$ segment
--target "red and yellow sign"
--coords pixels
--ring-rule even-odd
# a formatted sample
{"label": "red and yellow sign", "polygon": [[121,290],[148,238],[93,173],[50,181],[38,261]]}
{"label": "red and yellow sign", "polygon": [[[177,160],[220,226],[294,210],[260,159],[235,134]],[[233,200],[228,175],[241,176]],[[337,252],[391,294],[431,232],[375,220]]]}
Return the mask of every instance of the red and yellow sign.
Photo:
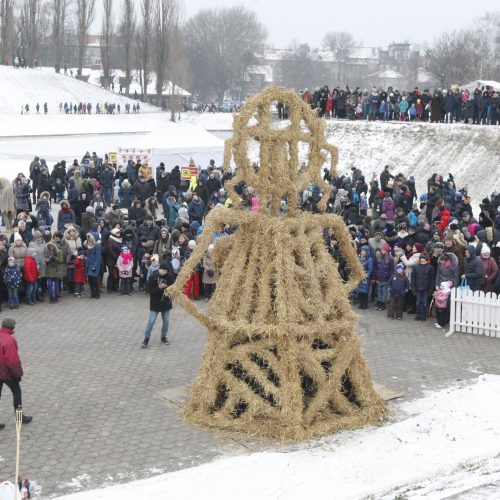
{"label": "red and yellow sign", "polygon": [[181,170],[181,179],[184,180],[190,180],[193,176],[197,177],[199,173],[198,168],[196,167],[192,167],[188,166],[186,167],[182,167]]}

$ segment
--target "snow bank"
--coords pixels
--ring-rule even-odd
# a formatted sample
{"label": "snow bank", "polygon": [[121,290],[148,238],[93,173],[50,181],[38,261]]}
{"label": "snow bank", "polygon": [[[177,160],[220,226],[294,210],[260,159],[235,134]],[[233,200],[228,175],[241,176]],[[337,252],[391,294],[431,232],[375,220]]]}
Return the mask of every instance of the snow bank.
{"label": "snow bank", "polygon": [[[341,434],[302,445],[304,449],[288,452],[268,452],[221,459],[201,466],[162,475],[153,478],[65,496],[63,500],[121,500],[177,498],[214,500],[235,499],[292,499],[315,498],[355,499],[367,496],[395,498],[395,492],[404,490],[405,498],[421,498],[422,488],[435,493],[430,498],[444,498],[443,491],[449,496],[497,477],[500,463],[498,452],[500,448],[500,405],[491,403],[500,399],[500,376],[484,375],[473,384],[456,386],[428,394],[424,399],[398,405],[395,411],[403,420],[378,428],[370,428]],[[470,469],[482,468],[484,476],[473,474]]]}
{"label": "snow bank", "polygon": [[447,124],[410,123],[350,122],[329,121],[327,127],[328,140],[340,148],[339,171],[342,173],[354,165],[362,170],[369,179],[374,170],[378,175],[386,164],[390,164],[392,173],[401,172],[406,175],[414,175],[418,182],[417,187],[420,193],[427,189],[426,180],[435,172],[447,176],[448,172],[452,172],[459,187],[468,184],[470,193],[476,202],[489,194],[495,189],[500,189],[500,127]]}
{"label": "snow bank", "polygon": [[[29,103],[30,114],[35,114],[35,104],[39,103],[41,107],[41,113],[43,113],[43,104],[47,101],[49,113],[59,113],[58,107],[60,102],[66,102],[76,104],[80,102],[92,102],[94,109],[97,102],[104,104],[104,102],[120,103],[122,107],[127,103],[133,104],[133,100],[66,75],[56,73],[48,68],[41,69],[16,69],[11,66],[0,65],[0,114],[4,115],[9,114],[20,115],[21,107]],[[141,108],[145,111],[160,111],[155,107],[141,103]]]}

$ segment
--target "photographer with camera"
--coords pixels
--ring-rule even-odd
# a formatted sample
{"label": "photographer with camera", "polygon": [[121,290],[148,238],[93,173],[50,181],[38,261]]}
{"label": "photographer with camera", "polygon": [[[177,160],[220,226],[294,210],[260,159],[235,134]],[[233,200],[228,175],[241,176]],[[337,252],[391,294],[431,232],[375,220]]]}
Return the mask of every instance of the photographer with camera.
{"label": "photographer with camera", "polygon": [[163,263],[156,272],[153,273],[148,280],[148,288],[150,295],[150,313],[144,336],[144,340],[141,346],[144,348],[148,346],[152,330],[158,316],[161,312],[162,319],[161,340],[162,344],[169,344],[167,337],[169,322],[170,311],[172,308],[172,303],[170,298],[164,295],[165,289],[174,283],[175,277],[169,264]]}

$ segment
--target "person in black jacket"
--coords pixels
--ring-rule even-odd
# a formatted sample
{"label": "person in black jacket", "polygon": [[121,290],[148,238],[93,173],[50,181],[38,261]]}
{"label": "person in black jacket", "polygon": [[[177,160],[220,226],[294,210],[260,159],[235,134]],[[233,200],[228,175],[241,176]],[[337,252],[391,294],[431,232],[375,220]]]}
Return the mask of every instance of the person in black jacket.
{"label": "person in black jacket", "polygon": [[476,251],[473,245],[468,245],[465,251],[464,268],[464,272],[460,279],[467,280],[467,283],[472,291],[476,291],[480,290],[484,283],[485,279],[483,267],[479,257],[476,256]]}
{"label": "person in black jacket", "polygon": [[150,313],[142,344],[143,349],[148,346],[152,330],[157,318],[158,314],[162,314],[161,342],[164,344],[169,344],[167,336],[168,332],[170,311],[172,308],[172,303],[170,298],[164,295],[165,289],[174,283],[175,279],[174,275],[169,264],[163,262],[160,267],[148,280],[148,289],[150,293]]}

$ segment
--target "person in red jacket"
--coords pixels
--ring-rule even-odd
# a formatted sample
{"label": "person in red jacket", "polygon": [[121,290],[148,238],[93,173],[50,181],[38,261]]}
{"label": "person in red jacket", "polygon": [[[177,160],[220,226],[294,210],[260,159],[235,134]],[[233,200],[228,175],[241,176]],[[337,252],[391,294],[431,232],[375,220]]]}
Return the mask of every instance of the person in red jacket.
{"label": "person in red jacket", "polygon": [[[13,336],[16,323],[15,319],[7,317],[2,320],[0,331],[0,398],[2,390],[4,384],[8,386],[13,395],[14,409],[22,408],[22,394],[20,384],[21,379],[23,375],[23,371],[20,358],[19,358],[17,341]],[[23,414],[22,418],[22,422],[26,424],[32,421],[32,417]],[[0,424],[0,429],[4,428],[6,424]]]}
{"label": "person in red jacket", "polygon": [[442,233],[448,227],[451,216],[451,214],[449,210],[444,207],[443,207],[441,211],[439,224],[436,225],[437,229],[439,229]]}
{"label": "person in red jacket", "polygon": [[40,276],[40,274],[37,263],[34,257],[36,254],[36,249],[30,248],[26,257],[23,271],[23,275],[26,285],[26,300],[29,305],[35,305],[36,301],[37,292],[38,286],[38,281],[37,281]]}
{"label": "person in red jacket", "polygon": [[77,258],[75,260],[75,269],[73,279],[75,294],[76,297],[84,298],[85,296],[84,289],[84,285],[86,280],[85,271],[85,258],[81,250],[79,250]]}

